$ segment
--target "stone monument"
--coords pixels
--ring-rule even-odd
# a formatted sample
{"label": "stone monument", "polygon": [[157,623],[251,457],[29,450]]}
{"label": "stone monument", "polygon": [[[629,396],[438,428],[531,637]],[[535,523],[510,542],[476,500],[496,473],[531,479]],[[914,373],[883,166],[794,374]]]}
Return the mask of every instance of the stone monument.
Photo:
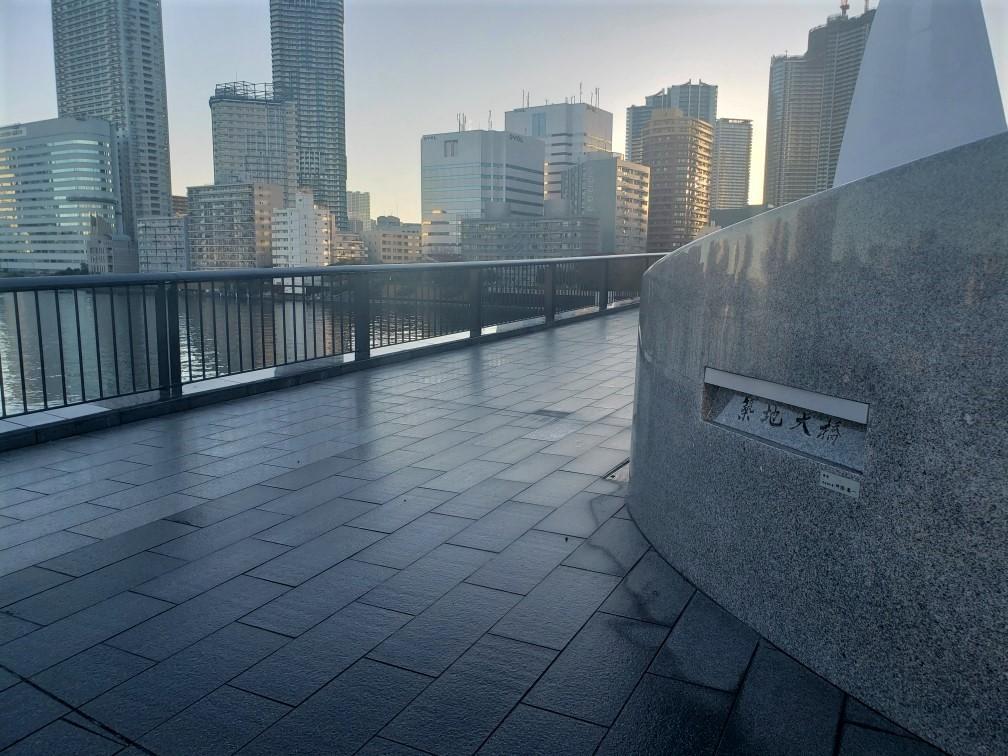
{"label": "stone monument", "polygon": [[[659,552],[708,595],[818,673],[920,736],[953,753],[1008,753],[1005,671],[1008,667],[1008,318],[1008,133],[962,143],[962,133],[946,128],[944,140],[921,140],[902,153],[882,149],[882,173],[855,149],[861,108],[872,100],[859,80],[850,135],[844,142],[847,183],[703,237],[661,260],[645,275],[642,297],[629,505],[632,516]],[[884,16],[897,19],[905,0],[883,0],[865,57],[866,67],[900,27]],[[928,131],[955,113],[929,112],[914,128]],[[976,45],[947,54],[978,58],[990,60],[989,46]],[[987,79],[986,91],[969,96],[993,109],[997,83]],[[955,2],[975,31],[978,2]],[[938,10],[946,2],[914,2]]]}

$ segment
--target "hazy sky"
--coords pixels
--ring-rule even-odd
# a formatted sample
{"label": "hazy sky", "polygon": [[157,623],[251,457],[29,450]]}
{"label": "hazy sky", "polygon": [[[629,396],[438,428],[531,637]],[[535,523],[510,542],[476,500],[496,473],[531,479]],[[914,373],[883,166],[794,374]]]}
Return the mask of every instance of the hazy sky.
{"label": "hazy sky", "polygon": [[[601,106],[614,114],[613,149],[623,151],[625,108],[667,85],[700,79],[719,85],[719,117],[753,118],[755,128],[750,200],[761,199],[768,73],[771,54],[804,52],[809,29],[840,9],[836,0],[432,0],[347,0],[345,32],[349,188],[372,192],[372,215],[391,213],[419,221],[419,145],[422,134],[456,130],[458,112],[466,112],[470,128],[485,127],[491,110],[495,128],[503,128],[505,110],[521,106],[521,90],[530,90],[533,104],[562,101],[564,97],[601,88]],[[258,82],[271,80],[268,0],[162,0],[165,41],[173,191],[183,195],[187,186],[212,182],[209,99],[216,83],[239,79]],[[56,105],[49,2],[45,0],[0,0],[0,125],[56,117]],[[1008,0],[984,0],[1003,99],[1008,100]],[[851,0],[852,14],[861,13],[862,0]]]}

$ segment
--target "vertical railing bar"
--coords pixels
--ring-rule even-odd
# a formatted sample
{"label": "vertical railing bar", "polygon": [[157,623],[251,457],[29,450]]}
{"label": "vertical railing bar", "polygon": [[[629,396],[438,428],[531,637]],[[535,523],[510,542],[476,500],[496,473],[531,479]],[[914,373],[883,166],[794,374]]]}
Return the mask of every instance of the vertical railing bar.
{"label": "vertical railing bar", "polygon": [[202,282],[197,282],[198,294],[199,316],[200,335],[201,363],[202,379],[206,379],[205,329],[204,320],[203,286]]}
{"label": "vertical railing bar", "polygon": [[190,287],[189,282],[183,282],[185,319],[187,360],[187,372],[188,382],[192,382],[193,378],[192,361],[192,335],[190,305]]}
{"label": "vertical railing bar", "polygon": [[[264,293],[264,279],[258,279],[258,287],[260,310],[260,350],[261,358],[260,367],[265,369],[266,365],[265,360],[266,356],[265,349],[265,316]],[[254,358],[254,350],[253,352],[253,360]]]}
{"label": "vertical railing bar", "polygon": [[[308,289],[306,285],[304,275],[299,278],[301,282],[302,302],[302,347],[305,359],[307,359],[307,305]],[[297,361],[297,351],[295,347],[295,361]]]}
{"label": "vertical railing bar", "polygon": [[98,306],[97,291],[95,287],[91,287],[92,299],[93,320],[95,335],[95,347],[99,387],[99,399],[104,399],[104,387],[102,365],[100,350],[100,341],[98,317]]}
{"label": "vertical railing bar", "polygon": [[[287,290],[286,277],[281,277],[281,284],[282,314],[283,342],[283,364],[287,364],[288,360],[287,318]],[[290,284],[293,288],[293,277]],[[296,349],[296,341],[295,346]]]}
{"label": "vertical railing bar", "polygon": [[[3,360],[0,356],[0,417],[7,417],[6,404],[6,400],[5,396],[6,392],[3,367]],[[14,292],[12,296],[16,297],[18,293]]]}
{"label": "vertical railing bar", "polygon": [[328,350],[326,339],[326,329],[327,325],[326,310],[330,304],[331,288],[331,278],[327,275],[320,276],[320,283],[321,295],[320,300],[322,311],[322,334],[323,356],[327,357],[331,356]]}
{"label": "vertical railing bar", "polygon": [[166,288],[166,325],[169,384],[169,395],[173,397],[181,396],[182,390],[181,351],[179,328],[178,286],[176,282],[170,282]]}
{"label": "vertical railing bar", "polygon": [[227,372],[228,376],[232,374],[231,348],[230,337],[230,319],[229,315],[230,305],[230,286],[229,284],[221,288],[224,289],[222,301],[224,309],[224,319],[225,341]]}
{"label": "vertical railing bar", "polygon": [[242,286],[240,281],[236,283],[236,314],[238,345],[238,350],[239,372],[244,372],[243,361],[243,337],[241,317],[241,292]]}
{"label": "vertical railing bar", "polygon": [[23,410],[25,413],[29,412],[27,398],[25,374],[24,370],[23,339],[21,332],[20,317],[20,310],[18,292],[14,292],[15,327],[18,341],[18,353],[20,372],[20,378]]}
{"label": "vertical railing bar", "polygon": [[216,297],[214,281],[210,281],[210,287],[211,309],[211,318],[213,331],[214,367],[214,377],[218,377],[220,373],[219,368],[219,352],[217,332],[216,307]]}
{"label": "vertical railing bar", "polygon": [[39,351],[39,359],[41,378],[41,383],[43,402],[43,409],[48,410],[47,377],[45,367],[44,347],[42,337],[42,328],[38,289],[34,293],[34,300],[36,320],[36,328]]}
{"label": "vertical railing bar", "polygon": [[311,278],[312,282],[312,301],[313,325],[312,330],[313,358],[318,358],[317,332],[317,321],[315,281],[317,277],[313,274]]}
{"label": "vertical railing bar", "polygon": [[135,350],[134,345],[132,319],[131,290],[129,284],[125,288],[126,292],[127,318],[130,362],[131,392],[136,392]]}
{"label": "vertical railing bar", "polygon": [[141,285],[141,300],[143,308],[144,340],[145,351],[146,383],[146,387],[148,391],[152,389],[151,380],[150,334],[149,327],[148,308],[146,296],[147,292],[147,285]]}
{"label": "vertical railing bar", "polygon": [[56,312],[58,346],[59,350],[61,387],[63,400],[63,407],[69,404],[67,391],[66,378],[66,371],[64,355],[64,348],[62,330],[62,324],[60,298],[60,291],[54,288],[54,300]]}
{"label": "vertical railing bar", "polygon": [[116,393],[117,396],[121,395],[120,380],[119,361],[117,335],[115,311],[114,303],[115,299],[115,293],[112,287],[108,287],[110,306],[110,312],[111,322],[113,359]]}
{"label": "vertical railing bar", "polygon": [[76,334],[81,392],[81,402],[86,401],[86,393],[85,376],[83,360],[83,350],[81,340],[81,334],[79,304],[78,291],[75,287],[73,291],[75,320]]}

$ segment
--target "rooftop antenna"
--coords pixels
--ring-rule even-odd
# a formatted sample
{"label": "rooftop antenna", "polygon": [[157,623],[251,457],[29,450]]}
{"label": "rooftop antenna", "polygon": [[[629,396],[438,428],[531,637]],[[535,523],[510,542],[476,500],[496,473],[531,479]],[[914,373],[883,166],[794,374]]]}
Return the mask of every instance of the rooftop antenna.
{"label": "rooftop antenna", "polygon": [[493,128],[492,123],[492,109],[491,109],[488,114],[488,124],[487,129],[491,131],[492,131]]}
{"label": "rooftop antenna", "polygon": [[849,0],[841,0],[840,6],[841,10],[841,16],[846,17],[848,13],[849,7]]}
{"label": "rooftop antenna", "polygon": [[579,92],[578,101],[579,103],[583,103],[583,82],[579,82]]}
{"label": "rooftop antenna", "polygon": [[864,11],[864,13],[868,13],[869,9],[869,0],[865,0]]}

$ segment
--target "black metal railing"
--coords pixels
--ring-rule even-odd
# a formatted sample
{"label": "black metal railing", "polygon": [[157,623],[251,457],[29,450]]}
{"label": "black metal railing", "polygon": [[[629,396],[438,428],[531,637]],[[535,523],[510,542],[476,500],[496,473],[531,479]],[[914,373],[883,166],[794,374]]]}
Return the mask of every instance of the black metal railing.
{"label": "black metal railing", "polygon": [[621,255],[543,260],[396,265],[335,266],[326,268],[232,270],[161,274],[38,277],[0,279],[0,416],[4,418],[156,391],[151,400],[179,397],[187,384],[325,358],[369,359],[373,351],[449,336],[472,340],[503,326],[551,324],[557,319],[593,313],[638,300],[642,274],[661,255]]}

